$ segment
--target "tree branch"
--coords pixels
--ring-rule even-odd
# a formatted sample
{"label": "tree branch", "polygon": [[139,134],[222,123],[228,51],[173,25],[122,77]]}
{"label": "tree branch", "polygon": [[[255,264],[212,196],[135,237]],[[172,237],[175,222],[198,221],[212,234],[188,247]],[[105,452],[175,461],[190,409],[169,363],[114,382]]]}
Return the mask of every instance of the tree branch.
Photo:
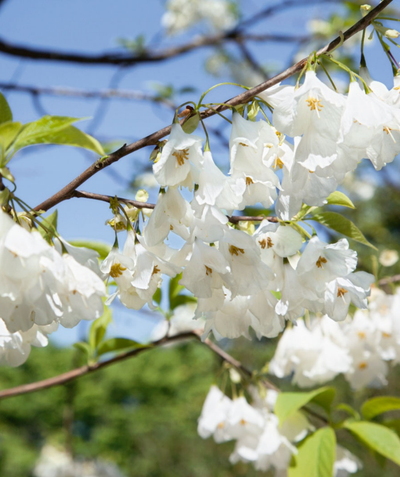
{"label": "tree branch", "polygon": [[[110,200],[115,198],[113,196],[95,193],[80,190],[76,190],[73,195],[73,197],[80,198],[84,198],[96,200],[105,202],[110,203]],[[267,220],[271,222],[277,223],[278,221],[277,217],[257,216],[227,216],[227,217],[231,223],[238,223],[242,221],[258,221]],[[155,209],[156,204],[137,201],[120,197],[116,197],[118,201],[123,203],[130,204],[139,209]]]}
{"label": "tree branch", "polygon": [[[28,384],[18,386],[0,391],[0,400],[12,397],[31,393],[68,383],[80,377],[91,373],[116,363],[133,357],[145,351],[159,347],[168,344],[194,338],[201,341],[201,333],[193,331],[182,333],[169,337],[167,336],[159,340],[154,342],[148,347],[138,348],[118,355],[106,361],[100,362],[90,365],[85,365],[54,377]],[[227,362],[251,378],[252,372],[246,368],[237,360],[220,348],[208,338],[203,343],[208,347],[223,360]],[[270,389],[279,390],[273,384],[266,380],[263,383]]]}
{"label": "tree branch", "polygon": [[8,55],[37,60],[44,60],[68,62],[81,64],[102,65],[115,65],[132,66],[136,64],[151,62],[159,62],[167,59],[185,54],[193,50],[204,47],[217,45],[225,42],[241,40],[258,41],[266,41],[285,42],[292,41],[293,37],[280,34],[258,35],[247,35],[242,32],[244,28],[252,25],[265,18],[288,8],[301,7],[309,5],[332,2],[337,4],[337,0],[303,0],[300,2],[297,0],[288,0],[268,8],[262,11],[250,18],[242,22],[234,28],[226,32],[208,36],[199,37],[183,45],[169,48],[159,52],[155,52],[145,51],[135,55],[131,54],[108,54],[94,55],[75,53],[65,53],[57,51],[16,45],[1,39],[0,40],[0,52],[4,53]]}
{"label": "tree branch", "polygon": [[[156,145],[158,141],[168,135],[171,130],[171,126],[167,126],[129,145],[125,145],[121,148],[104,159],[100,160],[93,164],[66,186],[54,195],[37,206],[34,210],[47,210],[59,203],[72,197],[76,189],[87,180],[100,170],[116,162],[123,157],[147,146],[152,145]],[[275,76],[249,90],[238,95],[226,101],[225,104],[214,109],[209,109],[201,113],[201,118],[205,119],[227,109],[230,106],[235,106],[246,103],[252,98],[265,90],[302,70],[307,61],[306,57],[294,65]],[[342,43],[350,38],[354,35],[368,26],[378,14],[392,2],[392,0],[383,0],[379,5],[372,10],[364,17],[346,31],[341,37],[339,36],[317,52],[317,55],[329,53]]]}
{"label": "tree branch", "polygon": [[34,95],[41,95],[60,96],[81,98],[88,99],[122,99],[133,100],[150,101],[164,104],[171,109],[175,109],[175,106],[173,102],[159,96],[148,94],[138,91],[114,89],[108,89],[97,91],[92,91],[76,89],[64,87],[38,87],[25,85],[21,85],[14,83],[8,83],[0,82],[0,89],[5,90],[26,93]]}

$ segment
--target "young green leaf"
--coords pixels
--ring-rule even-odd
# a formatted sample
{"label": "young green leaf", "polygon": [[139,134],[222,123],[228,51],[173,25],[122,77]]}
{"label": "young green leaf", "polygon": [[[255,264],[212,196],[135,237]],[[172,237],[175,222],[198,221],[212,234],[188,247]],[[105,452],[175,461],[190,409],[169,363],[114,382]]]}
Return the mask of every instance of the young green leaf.
{"label": "young green leaf", "polygon": [[362,233],[356,226],[353,222],[338,213],[332,212],[321,212],[323,213],[316,214],[309,218],[312,220],[318,222],[330,229],[334,230],[358,242],[377,250],[365,237]]}
{"label": "young green leaf", "polygon": [[174,297],[170,302],[170,310],[173,310],[179,306],[184,305],[190,303],[197,303],[197,299],[193,296],[189,295],[182,295],[184,294]]}
{"label": "young green leaf", "polygon": [[105,307],[103,315],[94,321],[91,326],[89,334],[89,345],[92,351],[97,349],[100,343],[103,339],[106,332],[106,330],[112,319],[112,313],[110,307]]}
{"label": "young green leaf", "polygon": [[51,214],[49,215],[42,221],[44,226],[47,230],[41,227],[38,227],[38,230],[45,240],[49,242],[54,236],[57,229],[58,211],[56,210]]}
{"label": "young green leaf", "polygon": [[196,114],[193,114],[183,123],[182,128],[185,133],[190,134],[194,132],[197,128],[200,121],[200,116],[198,112],[194,113]]}
{"label": "young green leaf", "polygon": [[299,446],[297,455],[295,458],[296,465],[288,468],[288,477],[332,477],[333,473],[333,468],[336,455],[336,437],[332,428],[325,427],[318,430],[310,436]]}
{"label": "young green leaf", "polygon": [[10,121],[12,121],[13,117],[12,118],[12,113],[7,101],[1,92],[0,93],[0,124]]}
{"label": "young green leaf", "polygon": [[86,240],[70,240],[69,243],[74,246],[79,247],[85,247],[93,250],[99,253],[99,257],[102,261],[106,258],[109,253],[111,249],[110,245],[102,242]]}
{"label": "young green leaf", "polygon": [[86,360],[90,360],[89,359],[91,352],[91,350],[89,344],[84,342],[76,342],[78,343],[74,343],[73,346],[74,347],[78,350],[82,352],[85,356]]}
{"label": "young green leaf", "polygon": [[0,144],[2,161],[6,156],[7,150],[13,142],[21,129],[22,128],[22,124],[18,122],[6,122],[0,125]]}
{"label": "young green leaf", "polygon": [[343,424],[343,427],[347,429],[362,442],[375,451],[399,465],[400,465],[400,439],[395,432],[382,425],[375,423],[363,421],[357,422],[348,421]]}
{"label": "young green leaf", "polygon": [[130,349],[145,348],[151,347],[151,345],[142,344],[130,339],[122,338],[111,338],[103,342],[102,342],[98,348],[97,353],[98,356],[102,355],[106,353],[113,352]]}
{"label": "young green leaf", "polygon": [[328,204],[333,205],[337,205],[355,209],[355,206],[351,200],[343,193],[339,191],[335,191],[328,196],[327,199]]}
{"label": "young green leaf", "polygon": [[153,296],[153,301],[160,305],[162,297],[162,293],[161,288],[157,288],[157,289]]}
{"label": "young green leaf", "polygon": [[[35,143],[31,144],[54,144],[78,147],[84,148],[92,151],[101,156],[105,156],[105,152],[99,142],[94,138],[71,125],[67,125],[67,126],[55,132],[49,132],[36,139]],[[18,137],[15,146],[15,150],[21,148]]]}
{"label": "young green leaf", "polygon": [[24,125],[17,137],[14,144],[14,152],[24,147],[35,144],[43,144],[48,143],[47,138],[52,135],[71,125],[72,123],[81,120],[77,118],[58,116],[45,116],[38,120]]}
{"label": "young green leaf", "polygon": [[182,277],[182,273],[181,273],[172,278],[169,282],[169,299],[170,301],[180,293],[184,288],[182,285],[179,285],[179,282]]}
{"label": "young green leaf", "polygon": [[389,396],[381,396],[370,399],[363,403],[361,410],[363,416],[366,420],[370,420],[379,415],[385,412],[396,410],[400,410],[400,398]]}
{"label": "young green leaf", "polygon": [[313,391],[305,393],[299,392],[283,392],[278,394],[278,396],[274,411],[278,417],[281,424],[293,413],[310,402],[312,402],[320,406],[328,413],[330,412],[330,408],[335,395],[335,388],[324,387]]}

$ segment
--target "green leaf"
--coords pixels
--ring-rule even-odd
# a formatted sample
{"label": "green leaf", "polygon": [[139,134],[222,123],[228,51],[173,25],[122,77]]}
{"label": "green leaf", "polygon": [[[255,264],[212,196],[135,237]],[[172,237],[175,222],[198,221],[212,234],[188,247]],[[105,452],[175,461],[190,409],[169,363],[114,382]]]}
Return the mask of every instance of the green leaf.
{"label": "green leaf", "polygon": [[110,245],[103,242],[86,240],[82,239],[83,240],[76,239],[78,240],[70,240],[69,243],[74,246],[79,247],[85,247],[93,250],[99,253],[99,257],[102,261],[106,258],[109,253],[111,249]]}
{"label": "green leaf", "polygon": [[91,350],[89,344],[85,342],[78,342],[73,344],[73,347],[80,351],[85,355],[87,360],[88,360],[91,354]]}
{"label": "green leaf", "polygon": [[24,125],[21,131],[17,137],[14,144],[14,152],[24,147],[35,144],[43,144],[48,143],[47,138],[52,135],[71,125],[73,123],[81,119],[59,116],[44,116],[44,117],[36,121]]}
{"label": "green leaf", "polygon": [[197,113],[191,115],[187,121],[186,121],[182,124],[182,128],[185,133],[190,134],[194,132],[197,128],[200,121],[200,117],[199,112],[195,112]]}
{"label": "green leaf", "polygon": [[62,145],[85,148],[94,152],[103,157],[106,154],[100,143],[96,139],[73,126],[70,125],[57,132],[53,134],[50,134],[43,138],[41,143]]}
{"label": "green leaf", "polygon": [[381,396],[370,399],[363,403],[361,410],[363,416],[366,420],[370,420],[382,413],[395,410],[400,410],[400,398],[389,396]]}
{"label": "green leaf", "polygon": [[381,424],[387,427],[388,427],[394,431],[399,435],[400,435],[400,419],[390,419],[388,420],[384,420]]}
{"label": "green leaf", "polygon": [[6,152],[15,139],[22,127],[22,124],[19,122],[6,122],[0,125],[0,145],[2,157],[3,159],[6,155]]}
{"label": "green leaf", "polygon": [[333,473],[333,468],[336,455],[336,437],[333,429],[329,427],[325,427],[320,429],[309,437],[299,446],[297,456],[295,457],[296,465],[288,468],[288,477],[332,477]]}
{"label": "green leaf", "polygon": [[120,351],[125,349],[134,348],[134,349],[139,348],[144,348],[151,347],[151,345],[142,344],[130,339],[122,338],[111,338],[101,343],[97,351],[98,356],[102,355],[106,353]]}
{"label": "green leaf", "polygon": [[112,313],[110,307],[105,307],[103,315],[94,321],[91,326],[89,334],[89,345],[91,350],[95,351],[104,337],[106,330],[112,319]]}
{"label": "green leaf", "polygon": [[320,406],[328,413],[330,412],[330,408],[335,395],[335,388],[325,387],[306,393],[297,392],[279,393],[278,396],[274,411],[278,417],[281,424],[293,413],[310,402],[312,402]]}
{"label": "green leaf", "polygon": [[58,211],[56,210],[51,214],[49,215],[42,221],[44,226],[48,229],[48,233],[43,227],[38,227],[38,229],[43,238],[49,242],[51,241],[55,234],[56,229],[57,231]]}
{"label": "green leaf", "polygon": [[348,421],[343,424],[343,427],[347,429],[362,442],[373,450],[386,457],[400,466],[400,439],[395,432],[380,424],[365,421],[357,422]]}
{"label": "green leaf", "polygon": [[313,215],[310,219],[314,221],[318,222],[325,226],[342,234],[358,242],[377,250],[365,237],[355,224],[340,214],[335,212],[323,212],[318,214]]}
{"label": "green leaf", "polygon": [[328,196],[327,199],[328,204],[333,205],[337,205],[355,209],[355,207],[352,201],[343,193],[339,191],[335,191]]}
{"label": "green leaf", "polygon": [[12,118],[12,113],[7,101],[1,92],[0,93],[0,124],[10,121],[12,121],[13,117]]}
{"label": "green leaf", "polygon": [[189,295],[179,295],[175,297],[170,301],[170,310],[173,310],[179,306],[184,305],[190,303],[197,303],[197,299],[193,296]]}
{"label": "green leaf", "polygon": [[160,305],[162,297],[162,293],[161,288],[158,288],[154,294],[152,299],[153,299],[154,303],[155,302],[159,305]]}
{"label": "green leaf", "polygon": [[172,278],[169,282],[169,299],[170,301],[180,293],[184,288],[183,286],[179,284],[179,282],[182,277],[182,273],[181,273]]}
{"label": "green leaf", "polygon": [[349,405],[345,403],[339,403],[335,408],[335,410],[342,411],[346,412],[347,413],[353,417],[358,420],[360,420],[360,414],[353,408]]}

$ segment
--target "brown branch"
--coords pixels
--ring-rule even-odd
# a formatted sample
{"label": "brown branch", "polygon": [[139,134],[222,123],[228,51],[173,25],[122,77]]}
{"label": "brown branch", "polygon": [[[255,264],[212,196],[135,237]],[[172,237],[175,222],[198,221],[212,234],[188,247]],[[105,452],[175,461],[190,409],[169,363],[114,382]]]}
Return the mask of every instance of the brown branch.
{"label": "brown branch", "polygon": [[[179,56],[203,47],[218,45],[224,42],[237,41],[237,39],[246,40],[248,35],[242,33],[243,29],[266,17],[288,8],[301,7],[323,2],[337,2],[337,0],[303,0],[300,2],[297,0],[288,0],[268,8],[241,23],[236,27],[226,32],[197,38],[183,45],[169,48],[159,52],[153,52],[145,51],[135,55],[126,53],[93,55],[76,53],[65,53],[57,51],[47,50],[16,45],[1,39],[0,40],[0,52],[4,53],[8,55],[37,60],[46,60],[68,62],[83,64],[100,65],[116,65],[131,66],[142,63],[163,61],[173,57]],[[268,35],[249,35],[249,40],[254,41],[269,41],[284,42],[291,41],[292,37],[279,34],[270,34]]]}
{"label": "brown branch", "polygon": [[14,83],[8,83],[0,82],[0,89],[25,93],[36,95],[62,96],[69,97],[74,97],[88,99],[122,99],[133,100],[150,101],[164,104],[170,108],[175,110],[175,106],[172,101],[159,96],[147,94],[139,91],[112,89],[108,89],[97,91],[92,91],[76,89],[64,87],[38,87],[25,85],[21,85]]}
{"label": "brown branch", "polygon": [[[101,194],[83,191],[81,190],[75,190],[72,197],[80,198],[84,198],[96,200],[105,202],[110,203],[110,200],[114,199],[115,197],[108,195]],[[259,221],[266,220],[277,223],[278,221],[277,217],[255,216],[227,216],[231,223],[237,223],[241,221]],[[118,201],[123,203],[130,204],[139,209],[155,209],[156,204],[137,201],[120,197],[116,197]]]}
{"label": "brown branch", "polygon": [[384,278],[378,281],[378,284],[381,286],[386,285],[392,283],[400,282],[400,275],[395,275],[390,277]]}
{"label": "brown branch", "polygon": [[[167,126],[129,145],[125,145],[121,148],[104,159],[93,164],[66,186],[54,195],[37,206],[34,210],[47,210],[59,203],[72,197],[76,189],[87,180],[100,170],[116,162],[123,157],[147,146],[152,145],[156,145],[158,141],[168,135],[171,130],[171,126]],[[202,119],[215,115],[218,112],[226,110],[230,106],[235,106],[246,103],[255,96],[273,86],[302,70],[307,61],[306,57],[284,71],[251,89],[236,96],[225,102],[225,105],[213,109],[209,109],[201,113]],[[380,12],[393,1],[391,0],[383,0],[379,5],[372,10],[364,17],[346,31],[342,37],[338,37],[317,52],[317,55],[325,54],[330,52],[357,33],[367,27]]]}
{"label": "brown branch", "polygon": [[[0,391],[0,400],[15,396],[27,394],[68,383],[80,377],[91,373],[116,363],[133,357],[145,351],[152,349],[171,343],[193,338],[201,341],[201,332],[192,331],[194,332],[186,332],[170,337],[167,336],[159,340],[154,342],[148,347],[138,348],[118,355],[106,361],[95,363],[91,365],[85,365],[54,377],[28,384],[18,386]],[[252,372],[246,368],[237,360],[220,348],[208,338],[203,343],[222,359],[248,376],[252,377]],[[265,380],[264,383],[268,388],[278,390],[273,384]]]}

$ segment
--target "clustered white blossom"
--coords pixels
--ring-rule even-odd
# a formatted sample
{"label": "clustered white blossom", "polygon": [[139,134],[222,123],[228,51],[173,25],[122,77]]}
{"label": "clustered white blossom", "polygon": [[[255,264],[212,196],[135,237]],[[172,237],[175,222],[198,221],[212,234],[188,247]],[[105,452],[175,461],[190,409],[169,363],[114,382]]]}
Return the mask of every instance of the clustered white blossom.
{"label": "clustered white blossom", "polygon": [[[204,337],[212,330],[216,338],[250,337],[248,328],[253,328],[257,336],[275,337],[282,331],[287,320],[296,321],[306,310],[328,316],[335,321],[345,320],[350,304],[365,309],[374,277],[364,272],[356,272],[357,256],[345,238],[328,245],[315,235],[308,239],[296,222],[296,216],[304,205],[323,206],[330,195],[363,158],[369,158],[377,170],[392,161],[400,149],[400,104],[396,78],[394,88],[389,91],[380,83],[372,80],[366,70],[361,72],[371,91],[367,95],[355,80],[351,82],[348,95],[339,94],[319,80],[313,70],[308,70],[300,87],[278,85],[260,94],[273,108],[273,126],[264,120],[254,121],[246,119],[237,112],[233,112],[230,142],[230,171],[226,176],[214,162],[208,143],[203,150],[201,137],[185,133],[179,123],[173,124],[169,140],[161,146],[153,167],[155,177],[161,187],[159,199],[140,236],[130,230],[123,252],[114,249],[103,264],[102,271],[111,275],[119,287],[115,293],[127,307],[137,309],[146,303],[153,309],[152,296],[161,282],[163,273],[171,277],[182,272],[181,284],[197,298],[196,319],[203,317],[206,321]],[[255,231],[245,230],[228,222],[233,211],[258,204],[268,208],[275,206],[277,221],[263,220]],[[173,234],[184,242],[179,250],[172,248],[168,241]],[[183,187],[193,192],[191,200],[180,192]],[[286,141],[284,134],[294,137],[294,146]]]}
{"label": "clustered white blossom", "polygon": [[393,295],[386,295],[382,290],[374,289],[368,311],[357,310],[353,318],[348,317],[344,322],[336,323],[329,319],[326,315],[321,318],[314,317],[309,327],[301,319],[291,328],[287,328],[280,340],[274,357],[269,366],[269,372],[281,378],[288,376],[292,377],[292,382],[301,387],[306,387],[319,385],[331,380],[342,373],[353,389],[357,390],[367,386],[374,387],[380,387],[387,384],[386,376],[389,370],[389,363],[396,364],[400,362],[400,289]]}
{"label": "clustered white blossom", "polygon": [[[293,455],[297,455],[297,450],[294,444],[302,440],[312,428],[305,415],[300,410],[294,413],[281,425],[273,411],[277,397],[277,392],[273,390],[268,390],[265,397],[261,397],[258,391],[255,387],[248,388],[252,398],[251,404],[242,396],[232,400],[227,396],[216,386],[212,386],[204,403],[198,424],[198,434],[203,438],[213,437],[216,443],[220,443],[232,440],[236,441],[235,448],[229,459],[234,464],[240,461],[253,464],[256,470],[266,471],[273,469],[277,477],[285,477]],[[334,470],[334,477],[344,477],[351,473],[355,473],[360,467],[358,460],[347,450],[337,445],[337,455]]]}
{"label": "clustered white blossom", "polygon": [[74,247],[60,239],[68,253],[61,253],[61,245],[50,246],[37,230],[29,231],[15,222],[8,214],[1,210],[0,215],[0,360],[12,366],[17,366],[23,363],[28,357],[31,345],[43,347],[47,345],[47,334],[57,329],[58,324],[68,328],[75,326],[81,320],[93,320],[101,316],[103,309],[102,297],[106,294],[104,282],[96,272],[98,272],[97,253],[88,249]]}

